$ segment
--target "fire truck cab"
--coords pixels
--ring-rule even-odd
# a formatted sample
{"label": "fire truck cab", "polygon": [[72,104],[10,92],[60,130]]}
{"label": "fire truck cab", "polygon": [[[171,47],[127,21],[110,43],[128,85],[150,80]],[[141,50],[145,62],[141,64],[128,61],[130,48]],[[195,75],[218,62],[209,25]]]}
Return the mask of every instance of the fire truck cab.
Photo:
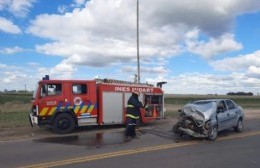
{"label": "fire truck cab", "polygon": [[56,133],[62,134],[71,132],[76,126],[98,125],[124,124],[125,118],[125,113],[128,100],[134,90],[137,90],[141,92],[139,99],[146,107],[146,108],[141,109],[141,122],[146,123],[164,117],[164,95],[161,87],[157,87],[147,84],[140,84],[129,82],[108,79],[100,80],[51,80],[45,78],[39,82],[33,96],[33,100],[32,109],[29,115],[31,125],[35,124],[39,126],[50,125]]}

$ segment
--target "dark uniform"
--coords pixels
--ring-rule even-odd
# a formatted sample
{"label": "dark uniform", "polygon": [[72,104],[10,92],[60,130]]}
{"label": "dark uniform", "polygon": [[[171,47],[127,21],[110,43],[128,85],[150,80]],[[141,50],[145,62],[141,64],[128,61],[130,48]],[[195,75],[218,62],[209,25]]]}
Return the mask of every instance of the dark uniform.
{"label": "dark uniform", "polygon": [[141,116],[140,109],[141,108],[143,107],[142,103],[139,101],[138,97],[140,93],[138,92],[133,92],[131,97],[129,98],[127,106],[126,115],[126,129],[125,134],[126,138],[132,137],[132,138],[136,137],[135,127],[136,127],[137,120],[140,119]]}

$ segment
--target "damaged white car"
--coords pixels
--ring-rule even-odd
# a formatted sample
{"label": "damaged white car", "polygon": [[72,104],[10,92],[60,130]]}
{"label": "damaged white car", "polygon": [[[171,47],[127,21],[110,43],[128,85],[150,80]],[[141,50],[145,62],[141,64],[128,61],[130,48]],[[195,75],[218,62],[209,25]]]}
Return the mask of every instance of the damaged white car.
{"label": "damaged white car", "polygon": [[243,109],[239,106],[233,101],[229,99],[209,99],[207,100],[200,100],[196,101],[186,104],[180,112],[181,119],[173,126],[173,132],[180,135],[186,135],[194,137],[203,138],[207,138],[210,140],[215,140],[218,135],[218,131],[219,131],[233,127],[236,132],[243,132],[243,126],[244,116]]}

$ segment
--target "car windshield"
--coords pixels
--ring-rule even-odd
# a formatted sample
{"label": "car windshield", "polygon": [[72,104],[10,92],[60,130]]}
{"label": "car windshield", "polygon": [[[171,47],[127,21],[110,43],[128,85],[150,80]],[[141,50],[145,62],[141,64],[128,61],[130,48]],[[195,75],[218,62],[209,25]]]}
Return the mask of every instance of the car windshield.
{"label": "car windshield", "polygon": [[204,105],[209,104],[217,101],[194,101],[196,102],[192,102],[192,104],[200,105]]}
{"label": "car windshield", "polygon": [[203,101],[205,100],[201,101],[201,100],[199,101],[195,101],[190,103],[185,106],[188,107],[192,107],[190,108],[195,109],[201,112],[202,113],[210,113],[216,109],[216,101],[214,100],[207,100]]}
{"label": "car windshield", "polygon": [[209,119],[212,114],[216,111],[217,101],[212,100],[206,101],[208,100],[203,101],[205,100],[201,101],[196,101],[189,103],[186,105],[185,105],[183,109],[184,113],[188,114],[189,115],[193,114],[195,112],[199,112],[203,114],[206,120]]}

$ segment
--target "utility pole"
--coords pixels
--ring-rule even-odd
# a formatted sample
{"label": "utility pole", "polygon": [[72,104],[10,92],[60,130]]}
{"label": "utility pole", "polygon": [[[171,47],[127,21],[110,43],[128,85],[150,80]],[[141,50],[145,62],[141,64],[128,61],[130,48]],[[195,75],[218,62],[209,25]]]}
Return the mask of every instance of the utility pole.
{"label": "utility pole", "polygon": [[140,83],[140,67],[139,52],[139,0],[137,0],[137,73],[138,71],[137,76],[137,83]]}

